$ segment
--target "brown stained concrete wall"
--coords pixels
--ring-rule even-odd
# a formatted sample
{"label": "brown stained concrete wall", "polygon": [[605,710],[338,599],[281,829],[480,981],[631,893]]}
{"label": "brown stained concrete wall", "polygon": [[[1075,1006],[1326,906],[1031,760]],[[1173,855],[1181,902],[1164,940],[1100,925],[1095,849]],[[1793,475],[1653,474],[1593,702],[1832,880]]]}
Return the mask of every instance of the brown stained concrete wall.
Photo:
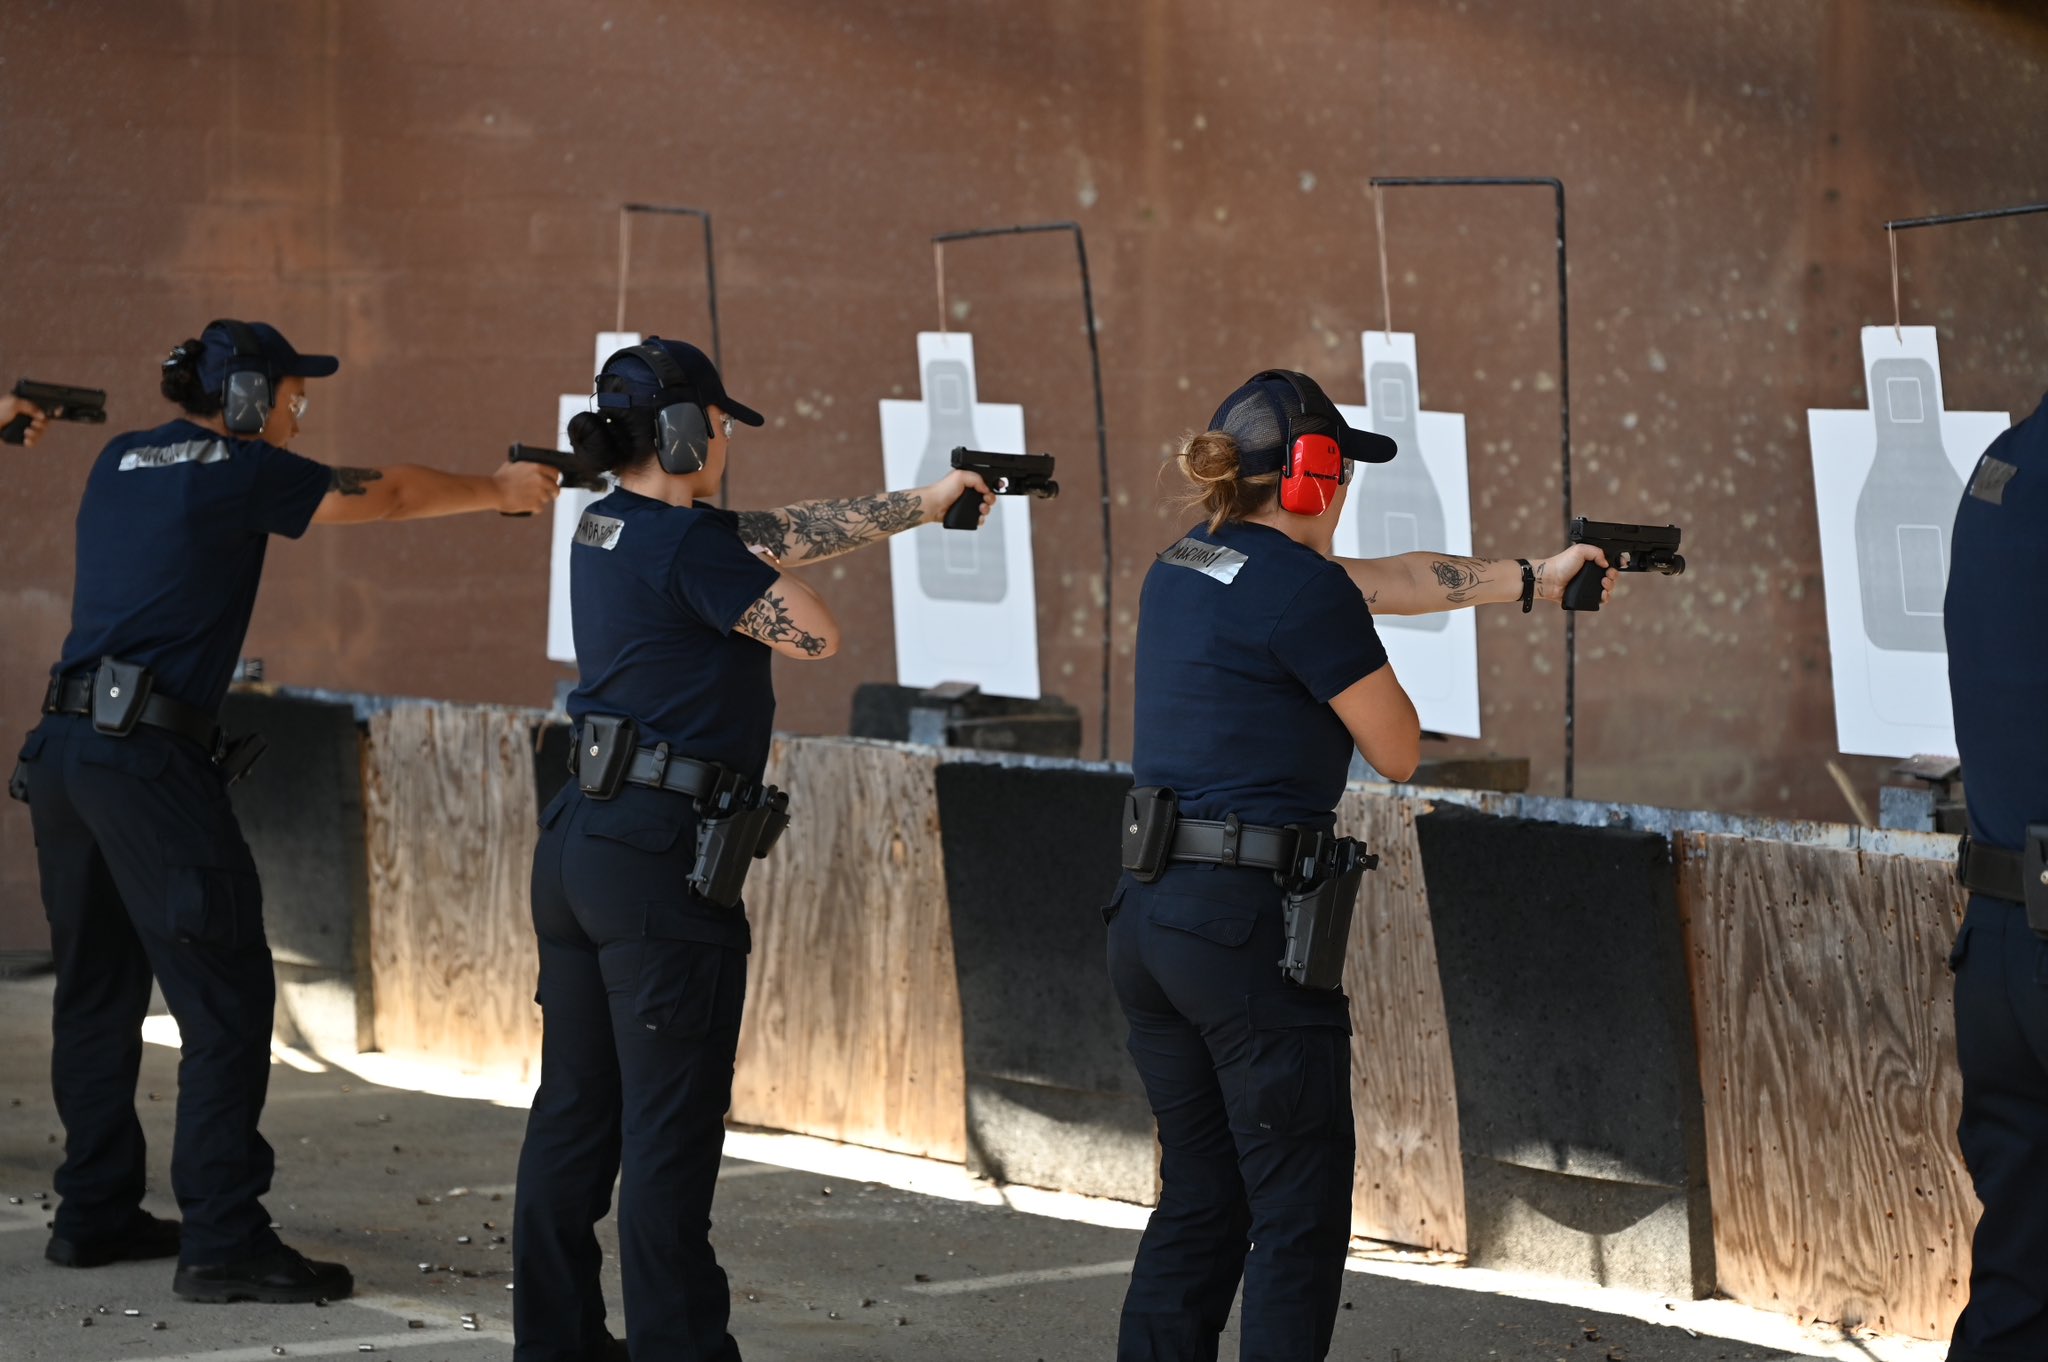
{"label": "brown stained concrete wall", "polygon": [[[584,387],[593,332],[613,319],[619,201],[687,202],[716,213],[726,356],[734,389],[771,418],[739,444],[732,486],[741,505],[872,490],[880,476],[877,398],[916,394],[914,331],[933,323],[931,231],[1073,216],[1089,231],[1110,400],[1117,643],[1115,751],[1127,753],[1133,604],[1149,556],[1177,532],[1154,478],[1162,449],[1243,375],[1270,364],[1308,368],[1342,401],[1362,396],[1358,333],[1381,320],[1369,174],[1554,173],[1570,186],[1578,507],[1605,518],[1682,521],[1693,574],[1641,583],[1582,629],[1580,793],[1680,806],[1834,817],[1832,717],[1804,409],[1861,404],[1858,325],[1890,317],[1882,218],[2038,198],[2048,138],[2048,24],[2030,5],[1969,0],[1311,0],[582,2],[341,0],[23,0],[0,8],[0,372],[105,385],[118,428],[160,420],[153,370],[164,349],[221,312],[265,317],[347,365],[316,386],[302,451],[346,463],[412,460],[485,471],[510,439],[545,440],[559,394]],[[282,682],[484,701],[546,703],[560,670],[544,661],[545,525],[470,520],[324,531],[276,548],[248,648]],[[1406,191],[1388,201],[1395,324],[1419,331],[1425,402],[1468,415],[1480,553],[1535,554],[1558,542],[1550,211],[1542,191]],[[1036,521],[1045,679],[1093,718],[1100,581],[1086,356],[1067,242],[1043,238],[953,248],[947,275],[976,339],[984,396],[1024,404],[1033,445],[1060,453],[1068,498]],[[1939,323],[1953,404],[2030,411],[2047,375],[2048,227],[2039,218],[1905,238],[1907,320]],[[67,621],[73,504],[97,438],[75,426],[0,459],[0,731],[24,729]],[[1480,634],[1488,739],[1468,747],[1528,754],[1539,791],[1560,783],[1563,649],[1556,615],[1490,611]],[[820,573],[850,638],[835,660],[780,669],[781,723],[798,732],[843,731],[853,686],[893,675],[885,555],[873,551]],[[629,325],[702,336],[701,265],[689,223],[637,228]],[[41,940],[26,818],[0,812],[0,947]],[[1867,786],[1882,763],[1847,763]]]}

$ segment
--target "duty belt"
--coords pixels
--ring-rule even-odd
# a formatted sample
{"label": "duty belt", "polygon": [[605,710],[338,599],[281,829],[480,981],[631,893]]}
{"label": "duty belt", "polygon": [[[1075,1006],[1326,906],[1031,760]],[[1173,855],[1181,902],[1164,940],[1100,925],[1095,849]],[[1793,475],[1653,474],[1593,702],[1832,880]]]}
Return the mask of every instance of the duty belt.
{"label": "duty belt", "polygon": [[[185,737],[199,744],[212,757],[217,757],[225,747],[222,730],[209,714],[197,707],[161,694],[151,694],[142,706],[135,722]],[[41,707],[44,714],[90,715],[92,711],[94,673],[85,673],[52,678]]]}
{"label": "duty belt", "polygon": [[2020,853],[1978,843],[1965,834],[1960,840],[1958,850],[1957,878],[1968,890],[2013,903],[2024,903],[2026,899],[2023,858]]}
{"label": "duty belt", "polygon": [[624,783],[679,793],[705,804],[712,804],[720,790],[735,789],[748,782],[721,765],[670,754],[665,745],[637,748],[623,775]]}
{"label": "duty belt", "polygon": [[1235,816],[1219,821],[1177,818],[1167,860],[1174,862],[1195,862],[1273,870],[1291,870],[1300,835],[1295,829],[1243,824]]}

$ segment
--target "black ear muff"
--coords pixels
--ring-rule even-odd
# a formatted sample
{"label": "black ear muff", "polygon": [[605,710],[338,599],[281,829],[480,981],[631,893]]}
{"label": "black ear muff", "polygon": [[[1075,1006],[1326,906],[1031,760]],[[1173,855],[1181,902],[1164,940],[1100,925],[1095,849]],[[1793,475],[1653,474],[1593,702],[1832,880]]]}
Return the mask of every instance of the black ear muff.
{"label": "black ear muff", "polygon": [[253,330],[240,320],[216,319],[207,329],[219,328],[228,334],[234,346],[221,396],[224,423],[230,432],[240,435],[255,435],[263,430],[275,405],[275,396],[262,348]]}
{"label": "black ear muff", "polygon": [[656,396],[656,452],[662,470],[675,476],[701,472],[708,460],[711,431],[707,411],[696,399],[693,386],[668,352],[656,344],[641,344],[623,352],[637,356],[651,368],[661,389]]}

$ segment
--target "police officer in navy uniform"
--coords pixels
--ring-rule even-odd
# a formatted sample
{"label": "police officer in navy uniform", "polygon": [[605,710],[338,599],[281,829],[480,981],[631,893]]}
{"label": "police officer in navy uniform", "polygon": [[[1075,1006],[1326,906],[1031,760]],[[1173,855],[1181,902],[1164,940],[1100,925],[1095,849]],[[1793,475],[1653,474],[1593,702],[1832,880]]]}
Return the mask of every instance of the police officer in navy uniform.
{"label": "police officer in navy uniform", "polygon": [[[494,511],[533,513],[559,491],[546,469],[508,465],[486,478],[416,467],[329,468],[286,449],[307,409],[306,380],[335,373],[335,357],[299,354],[273,326],[223,319],[176,348],[163,366],[162,392],[184,411],[165,425],[113,438],[90,471],[78,516],[72,627],[10,790],[29,802],[56,970],[52,1083],[67,1137],[49,1260],[73,1267],[178,1255],[174,1291],[189,1301],[311,1301],[348,1296],[353,1285],[346,1267],[310,1261],[282,1244],[260,1199],[271,1185],[273,1153],[257,1130],[267,1088],[275,988],[255,867],[227,797],[227,782],[258,749],[223,737],[215,721],[237,664],[271,536],[298,537],[311,525]],[[141,1036],[153,976],[179,1026],[183,1047],[171,1178],[183,1225],[144,1212],[145,1146],[135,1107]]]}
{"label": "police officer in navy uniform", "polygon": [[1956,514],[1945,618],[1956,743],[1966,780],[1969,827],[1959,869],[1971,896],[1953,951],[1957,1052],[1963,1080],[1963,1111],[1957,1136],[1984,1212],[1974,1234],[1969,1300],[1953,1331],[1950,1362],[2029,1362],[2048,1357],[2048,617],[2048,399],[2029,418],[1999,436],[1981,457]]}
{"label": "police officer in navy uniform", "polygon": [[762,416],[729,397],[711,360],[693,345],[656,338],[610,356],[596,379],[595,406],[569,426],[575,453],[619,484],[584,512],[571,549],[574,634],[580,679],[566,706],[576,726],[575,775],[543,812],[531,886],[544,1025],[541,1079],[519,1164],[514,1237],[516,1358],[521,1362],[574,1362],[623,1354],[606,1329],[596,1233],[618,1179],[621,1258],[630,1357],[661,1362],[729,1362],[741,1355],[728,1331],[728,1284],[707,1237],[746,985],[749,932],[739,881],[788,815],[780,794],[762,786],[774,712],[771,658],[827,658],[839,646],[839,624],[816,592],[781,568],[821,561],[939,518],[964,494],[993,504],[980,477],[959,471],[926,488],[736,514],[707,504],[725,471],[733,422],[759,427]]}
{"label": "police officer in navy uniform", "polygon": [[[1311,1362],[1329,1349],[1348,1244],[1354,1155],[1348,1001],[1341,989],[1341,932],[1364,853],[1331,835],[1354,744],[1381,774],[1405,780],[1418,764],[1420,723],[1376,636],[1374,613],[1419,614],[1477,604],[1555,600],[1582,565],[1606,559],[1587,545],[1536,564],[1419,553],[1378,560],[1333,559],[1332,540],[1353,464],[1395,457],[1391,439],[1351,429],[1310,377],[1277,369],[1257,375],[1226,398],[1204,433],[1184,439],[1176,459],[1206,519],[1158,556],[1142,588],[1137,650],[1133,800],[1127,810],[1125,875],[1106,914],[1111,979],[1129,1023],[1128,1044],[1159,1126],[1161,1195],[1141,1243],[1120,1321],[1119,1362],[1210,1362],[1242,1280],[1241,1358],[1251,1362]],[[1278,963],[1290,953],[1279,879],[1300,887],[1303,907],[1343,903],[1337,939],[1291,978]]]}

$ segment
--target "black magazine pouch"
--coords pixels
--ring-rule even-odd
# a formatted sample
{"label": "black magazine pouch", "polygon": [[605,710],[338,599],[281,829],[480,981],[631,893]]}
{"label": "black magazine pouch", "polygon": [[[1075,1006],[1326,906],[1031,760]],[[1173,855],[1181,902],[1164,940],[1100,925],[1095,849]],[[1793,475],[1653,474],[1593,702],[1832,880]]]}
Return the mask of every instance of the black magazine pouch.
{"label": "black magazine pouch", "polygon": [[142,664],[123,662],[109,657],[103,659],[94,673],[90,716],[95,729],[102,734],[125,737],[132,731],[148,699],[153,682],[149,670]]}
{"label": "black magazine pouch", "polygon": [[2039,936],[2048,939],[2048,823],[2037,823],[2027,826],[2022,852],[2022,888],[2029,927]]}
{"label": "black magazine pouch", "polygon": [[1174,829],[1177,822],[1177,795],[1166,787],[1135,787],[1125,795],[1121,843],[1121,865],[1140,882],[1151,883],[1159,878],[1171,853]]}
{"label": "black magazine pouch", "polygon": [[637,748],[637,729],[632,720],[622,716],[594,716],[584,719],[577,735],[576,772],[579,787],[586,796],[595,800],[608,800],[616,796],[625,781],[627,772]]}

